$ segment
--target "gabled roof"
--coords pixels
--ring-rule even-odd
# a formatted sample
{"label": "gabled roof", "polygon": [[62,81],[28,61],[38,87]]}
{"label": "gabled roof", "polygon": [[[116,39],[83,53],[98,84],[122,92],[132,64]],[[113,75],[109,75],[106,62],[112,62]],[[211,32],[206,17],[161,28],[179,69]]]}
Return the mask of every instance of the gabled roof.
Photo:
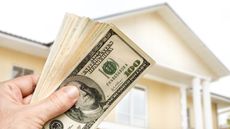
{"label": "gabled roof", "polygon": [[49,48],[52,43],[44,43],[30,39],[20,36],[6,32],[2,31],[0,31],[0,47],[2,47],[14,50],[25,53],[32,55],[38,56],[41,57],[47,57],[47,56],[49,52]]}
{"label": "gabled roof", "polygon": [[228,108],[228,112],[230,108],[229,109],[230,105],[230,98],[219,94],[213,93],[211,93],[212,102],[219,104],[218,105],[218,110],[224,109]]}
{"label": "gabled roof", "polygon": [[[229,70],[221,63],[218,59],[205,45],[198,37],[183,21],[167,3],[162,3],[164,4],[159,4],[155,5],[128,11],[114,14],[106,16],[95,18],[93,19],[103,21],[115,19],[128,16],[133,15],[144,13],[153,12],[157,11],[160,16],[171,26],[174,31],[178,33],[180,36],[187,44],[204,62],[215,74],[214,80],[219,78],[230,74]],[[38,46],[37,51],[27,52],[29,53],[36,54],[40,48],[41,52],[41,56],[46,56],[48,53],[48,49],[52,44],[52,42],[48,43],[43,43],[36,41],[23,37],[0,31],[0,40],[5,37],[5,41],[8,37],[8,40],[13,40],[17,39],[18,42],[20,39],[20,43],[24,43],[25,48],[20,49],[20,47],[18,48],[13,45],[11,46],[14,46],[10,48],[17,49],[19,49],[19,51],[24,51],[32,46],[33,50],[35,50],[34,46]],[[0,46],[4,46],[1,42]],[[8,45],[4,44],[9,48],[9,43]]]}
{"label": "gabled roof", "polygon": [[142,8],[137,9],[119,13],[101,17],[97,18],[94,19],[104,21],[116,19],[129,16],[134,15],[145,13],[147,13],[158,12],[158,13],[170,26],[187,44],[187,46],[191,48],[204,62],[215,74],[215,77],[211,78],[214,80],[218,79],[224,76],[226,76],[230,74],[230,72],[227,67],[223,65],[221,61],[216,57],[200,39],[189,27],[176,13],[167,3],[162,3],[164,4],[159,4]]}

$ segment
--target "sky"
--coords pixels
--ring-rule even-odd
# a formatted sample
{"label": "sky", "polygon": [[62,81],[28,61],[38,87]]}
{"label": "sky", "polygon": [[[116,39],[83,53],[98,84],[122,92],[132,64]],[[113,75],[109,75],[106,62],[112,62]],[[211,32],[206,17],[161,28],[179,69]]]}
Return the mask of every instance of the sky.
{"label": "sky", "polygon": [[[94,18],[111,14],[148,6],[167,2],[181,18],[198,36],[205,44],[220,60],[225,65],[230,69],[230,12],[230,1],[226,0],[178,0],[168,0],[164,1],[160,0],[35,0],[0,0],[0,30],[15,34],[39,41],[46,43],[54,40],[62,21],[65,12],[70,12],[82,16],[87,16],[91,18]],[[225,77],[212,84],[211,85],[211,91],[230,97],[230,77]]]}

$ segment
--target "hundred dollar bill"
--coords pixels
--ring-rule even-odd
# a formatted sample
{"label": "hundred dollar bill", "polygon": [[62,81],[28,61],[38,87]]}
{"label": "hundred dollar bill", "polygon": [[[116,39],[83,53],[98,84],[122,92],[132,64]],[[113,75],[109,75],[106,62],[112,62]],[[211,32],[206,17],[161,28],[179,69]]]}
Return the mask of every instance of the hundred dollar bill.
{"label": "hundred dollar bill", "polygon": [[83,58],[80,62],[63,82],[60,86],[61,87],[68,85],[74,85],[80,89],[80,98],[76,104],[70,109],[62,115],[50,121],[45,125],[44,129],[88,129],[95,128],[120,100],[132,87],[137,79],[155,62],[148,56],[139,48],[128,38],[115,27],[111,26],[102,37],[89,51]]}

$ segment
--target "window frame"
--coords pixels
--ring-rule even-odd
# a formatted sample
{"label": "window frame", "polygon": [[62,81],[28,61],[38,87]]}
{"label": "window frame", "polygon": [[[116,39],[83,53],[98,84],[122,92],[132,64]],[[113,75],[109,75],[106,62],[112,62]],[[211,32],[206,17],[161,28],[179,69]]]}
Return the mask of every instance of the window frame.
{"label": "window frame", "polygon": [[21,77],[19,76],[15,77],[14,74],[14,68],[18,68],[22,69],[22,75],[21,76],[26,75],[30,75],[29,74],[25,74],[25,72],[26,70],[31,71],[33,72],[31,74],[34,74],[35,72],[35,70],[30,68],[25,67],[18,65],[12,65],[11,74],[11,78],[13,79],[19,77]]}
{"label": "window frame", "polygon": [[[145,116],[143,120],[145,121],[143,126],[138,126],[134,124],[134,118],[142,118],[140,117],[135,117],[135,114],[133,110],[135,109],[132,108],[133,102],[134,104],[133,94],[130,94],[130,104],[129,102],[130,108],[130,112],[126,114],[126,113],[119,112],[118,109],[118,105],[115,109],[115,119],[116,123],[123,124],[125,123],[123,123],[119,122],[118,118],[118,114],[123,114],[129,116],[129,120],[130,119],[128,123],[128,124],[124,124],[129,126],[134,126],[142,128],[147,128],[148,126],[148,116],[149,118],[148,113],[148,90],[146,86],[138,84],[135,85],[135,86],[130,89],[130,91],[134,88],[141,90],[145,91],[144,92],[145,102]],[[126,95],[129,93],[130,93],[129,91]]]}

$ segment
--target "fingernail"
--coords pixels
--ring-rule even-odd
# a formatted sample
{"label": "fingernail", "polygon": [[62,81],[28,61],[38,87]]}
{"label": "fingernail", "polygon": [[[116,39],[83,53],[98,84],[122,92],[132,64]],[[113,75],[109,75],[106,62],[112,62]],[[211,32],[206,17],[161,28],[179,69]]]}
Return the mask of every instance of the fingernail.
{"label": "fingernail", "polygon": [[77,87],[75,86],[65,86],[63,90],[65,91],[63,92],[66,92],[70,98],[77,99],[79,95],[79,92]]}

